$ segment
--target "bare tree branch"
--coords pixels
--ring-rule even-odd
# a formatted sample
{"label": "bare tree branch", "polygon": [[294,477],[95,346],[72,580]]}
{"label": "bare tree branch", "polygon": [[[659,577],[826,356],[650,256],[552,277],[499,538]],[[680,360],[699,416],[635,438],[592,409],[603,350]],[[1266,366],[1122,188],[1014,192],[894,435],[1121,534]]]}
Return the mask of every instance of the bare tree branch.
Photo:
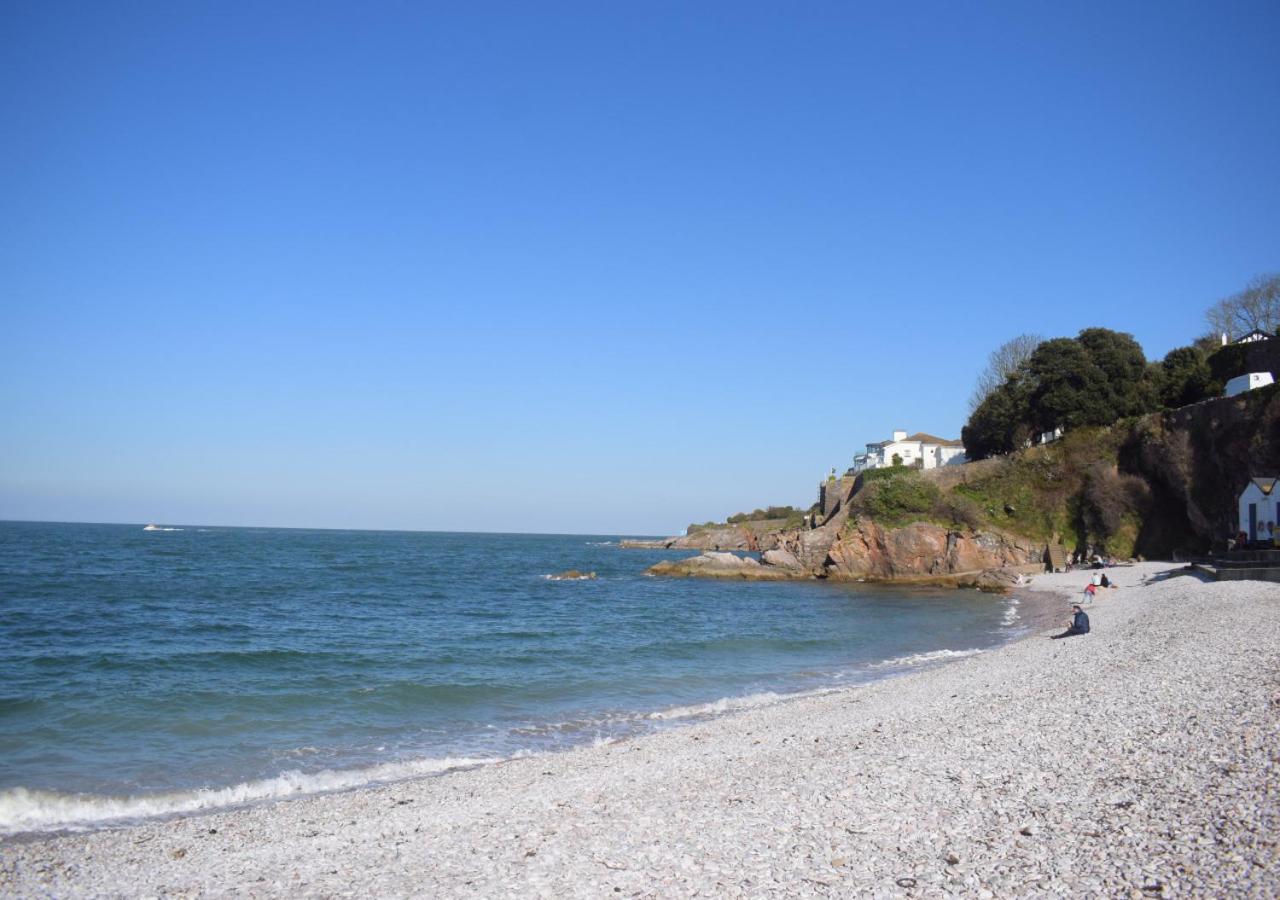
{"label": "bare tree branch", "polygon": [[1229,339],[1236,339],[1255,330],[1273,334],[1280,330],[1280,272],[1255,276],[1242,291],[1219,301],[1206,312],[1206,320],[1217,334],[1226,333]]}
{"label": "bare tree branch", "polygon": [[989,355],[987,366],[979,376],[969,400],[969,408],[970,414],[993,392],[998,388],[1013,374],[1025,365],[1035,350],[1043,341],[1043,336],[1031,334],[1022,334],[1004,343]]}

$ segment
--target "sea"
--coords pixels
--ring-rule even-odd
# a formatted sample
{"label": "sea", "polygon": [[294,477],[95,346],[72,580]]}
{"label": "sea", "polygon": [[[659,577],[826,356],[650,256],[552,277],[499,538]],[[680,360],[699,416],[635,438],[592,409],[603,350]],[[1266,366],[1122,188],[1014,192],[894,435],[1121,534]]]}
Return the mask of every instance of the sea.
{"label": "sea", "polygon": [[[989,650],[1031,628],[1016,599],[963,591],[820,582],[744,582],[646,577],[647,566],[688,552],[622,549],[617,536],[400,532],[0,522],[0,834],[77,830],[386,782],[608,742],[805,694],[837,690]],[[549,577],[569,568],[597,574],[592,580],[556,580]]]}

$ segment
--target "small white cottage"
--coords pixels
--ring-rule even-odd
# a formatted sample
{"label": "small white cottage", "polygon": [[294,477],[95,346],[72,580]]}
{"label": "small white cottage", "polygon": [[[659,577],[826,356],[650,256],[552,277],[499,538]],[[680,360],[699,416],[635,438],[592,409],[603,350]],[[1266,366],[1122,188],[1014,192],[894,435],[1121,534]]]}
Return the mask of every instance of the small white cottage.
{"label": "small white cottage", "polygon": [[1250,541],[1265,540],[1272,538],[1266,527],[1269,522],[1280,526],[1280,510],[1277,505],[1280,494],[1275,488],[1280,479],[1274,477],[1253,477],[1241,494],[1239,500],[1239,531],[1245,534]]}

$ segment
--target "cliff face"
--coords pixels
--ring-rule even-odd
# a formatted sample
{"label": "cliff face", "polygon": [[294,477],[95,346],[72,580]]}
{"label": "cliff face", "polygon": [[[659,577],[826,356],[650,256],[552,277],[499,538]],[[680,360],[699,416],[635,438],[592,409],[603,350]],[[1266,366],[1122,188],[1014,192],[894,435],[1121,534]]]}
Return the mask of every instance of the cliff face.
{"label": "cliff face", "polygon": [[1205,402],[1140,420],[1132,428],[1118,455],[1121,469],[1144,479],[1153,494],[1137,542],[1137,551],[1149,556],[1163,556],[1175,550],[1200,552],[1236,530],[1238,497],[1251,476],[1280,475],[1280,386],[1270,386],[1232,398]]}
{"label": "cliff face", "polygon": [[874,521],[862,519],[851,523],[838,540],[830,546],[824,574],[838,578],[870,577],[890,579],[907,576],[950,575],[1036,563],[1042,557],[1043,546],[995,532],[953,530],[935,524],[919,522],[893,529],[886,529]]}

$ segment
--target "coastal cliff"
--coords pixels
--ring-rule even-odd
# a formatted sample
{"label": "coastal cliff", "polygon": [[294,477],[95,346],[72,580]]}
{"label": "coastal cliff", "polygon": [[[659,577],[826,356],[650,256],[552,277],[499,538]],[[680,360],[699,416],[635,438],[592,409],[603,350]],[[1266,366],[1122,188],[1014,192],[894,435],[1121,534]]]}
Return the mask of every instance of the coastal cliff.
{"label": "coastal cliff", "polygon": [[1274,386],[1231,398],[1222,398],[1097,428],[1079,429],[1057,442],[982,462],[922,472],[905,467],[875,470],[851,482],[828,519],[819,528],[788,528],[767,532],[701,532],[659,543],[673,549],[759,551],[759,565],[734,562],[730,554],[709,554],[653,567],[651,574],[716,577],[918,581],[927,579],[994,587],[1038,566],[1048,545],[1107,553],[1120,558],[1157,557],[1204,552],[1235,528],[1236,496],[1251,475],[1280,473],[1280,387]]}

